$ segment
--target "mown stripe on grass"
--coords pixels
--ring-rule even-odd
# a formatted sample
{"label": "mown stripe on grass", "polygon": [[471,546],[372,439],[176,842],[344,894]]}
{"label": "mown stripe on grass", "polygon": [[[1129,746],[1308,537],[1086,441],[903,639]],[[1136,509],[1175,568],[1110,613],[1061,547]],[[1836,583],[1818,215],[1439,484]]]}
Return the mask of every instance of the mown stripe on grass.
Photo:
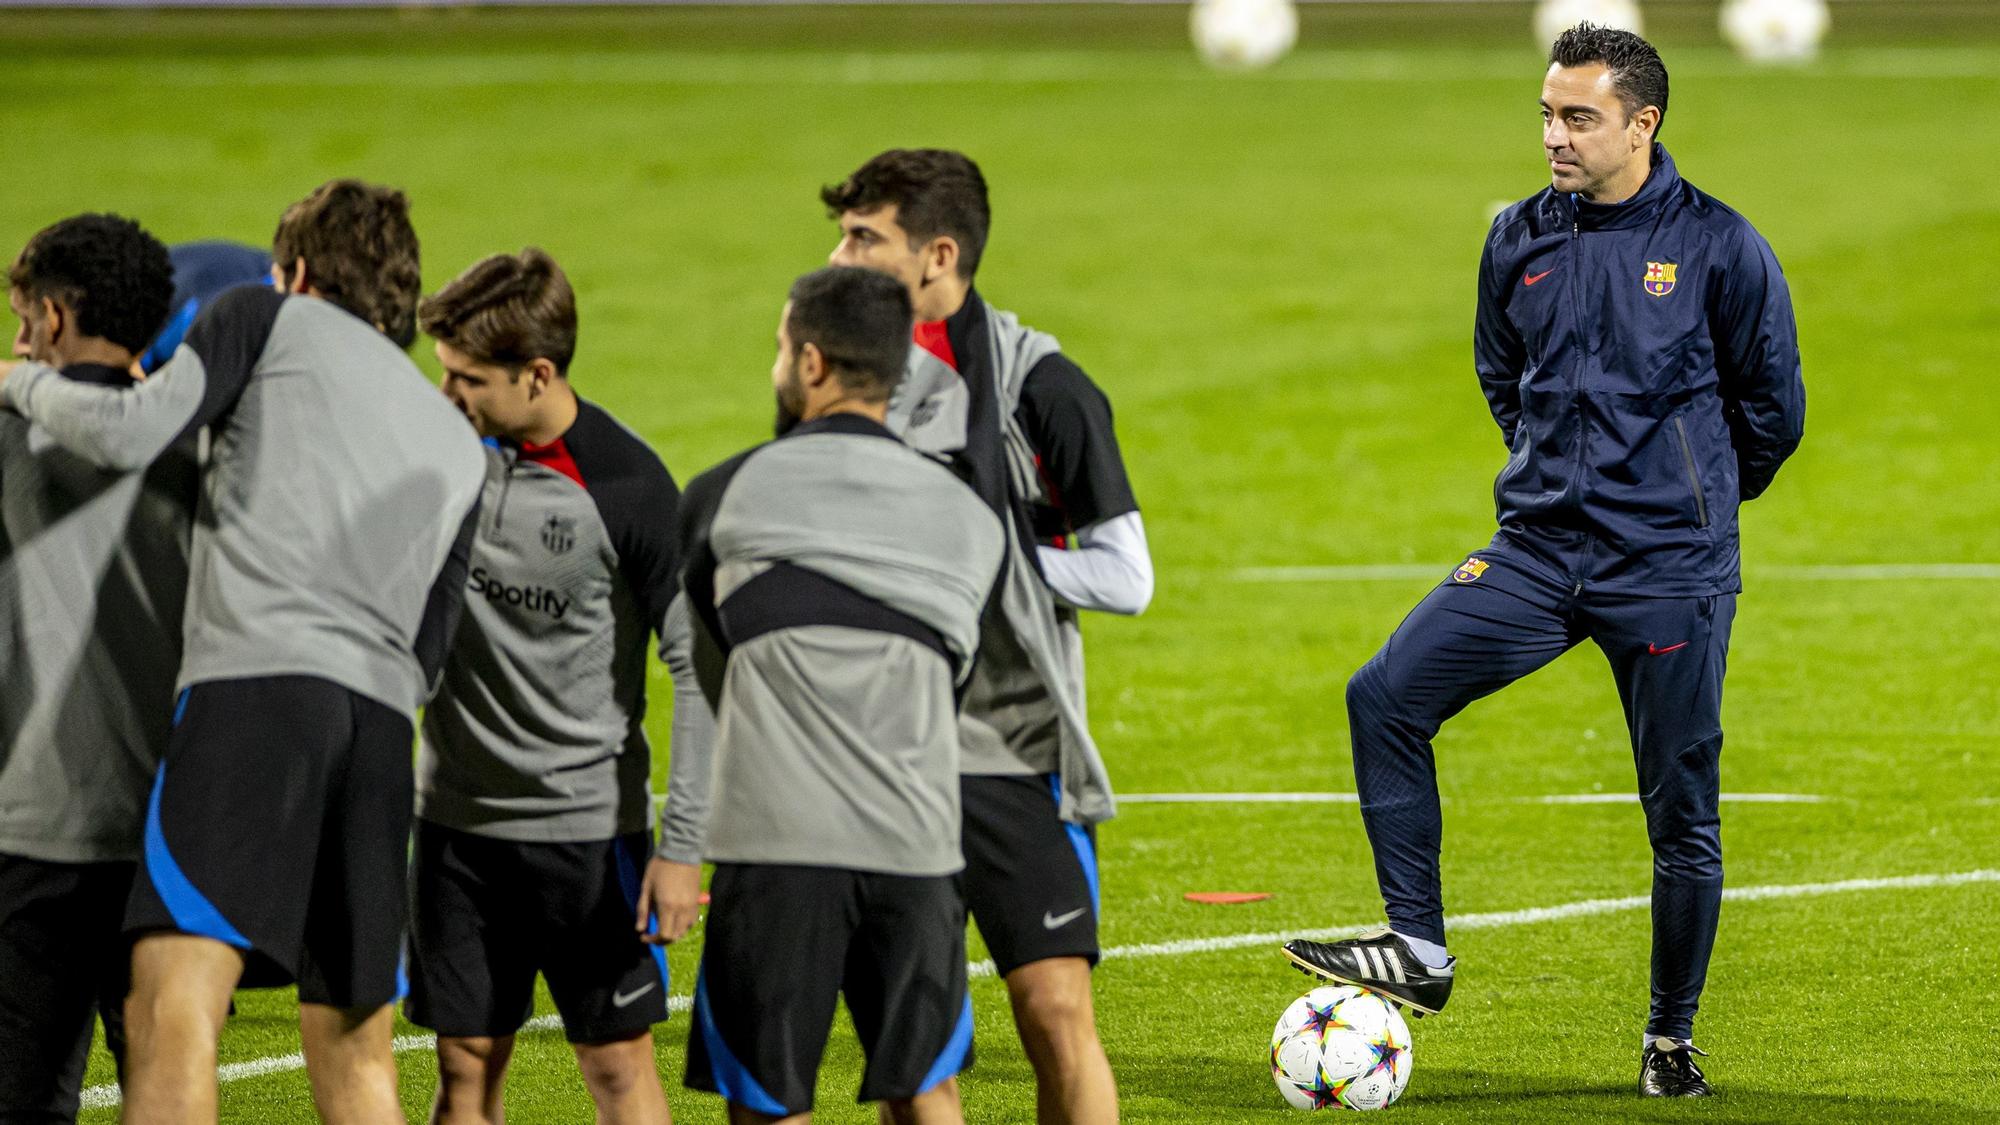
{"label": "mown stripe on grass", "polygon": [[[1754,901],[1885,890],[1909,890],[2000,882],[2000,870],[1980,869],[1972,871],[1858,879],[1816,883],[1765,885],[1726,889],[1723,898],[1733,901]],[[1105,959],[1171,956],[1215,952],[1266,945],[1275,946],[1295,937],[1322,940],[1351,934],[1374,921],[1312,931],[1265,932],[1110,947],[1102,951]],[[1447,916],[1447,928],[1456,931],[1497,928],[1556,921],[1649,908],[1649,896],[1630,896],[1621,898],[1580,900],[1553,906]],[[223,1084],[304,1068],[303,1055],[296,1053],[219,1066],[218,1081]],[[92,1108],[110,1107],[121,1103],[117,1085],[105,1084],[83,1090],[82,1105]],[[435,1043],[430,1035],[399,1036],[393,1043],[397,1053],[428,1049]],[[522,1027],[524,1034],[552,1030],[561,1026],[558,1016],[546,1015],[534,1018]],[[968,964],[970,977],[993,977],[996,969],[990,960]],[[671,996],[669,1010],[679,1013],[690,1009],[691,996]]]}

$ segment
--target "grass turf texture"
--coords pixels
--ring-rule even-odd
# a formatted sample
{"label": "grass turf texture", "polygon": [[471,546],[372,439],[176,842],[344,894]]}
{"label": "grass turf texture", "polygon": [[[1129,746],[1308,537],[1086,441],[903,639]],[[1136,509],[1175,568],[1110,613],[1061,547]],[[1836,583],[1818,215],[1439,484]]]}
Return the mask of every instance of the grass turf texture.
{"label": "grass turf texture", "polygon": [[[484,253],[541,244],[572,272],[583,307],[577,386],[646,433],[682,479],[766,433],[771,333],[784,288],[834,241],[812,192],[883,146],[944,143],[974,152],[994,185],[996,225],[981,288],[1061,339],[1113,397],[1161,578],[1155,608],[1141,620],[1090,622],[1094,720],[1121,788],[1131,791],[1350,789],[1341,685],[1425,590],[1423,581],[1261,584],[1234,575],[1245,566],[1452,562],[1490,534],[1490,482],[1504,455],[1469,370],[1472,275],[1490,206],[1544,183],[1525,5],[1308,8],[1301,51],[1267,75],[1212,76],[1191,58],[1180,8],[850,9],[172,15],[0,13],[9,61],[9,186],[0,192],[0,248],[78,209],[126,211],[168,238],[267,238],[280,207],[333,174],[395,182],[412,192],[432,286]],[[1999,354],[2000,24],[1985,4],[1840,5],[1826,58],[1799,71],[1751,71],[1716,46],[1709,4],[1651,4],[1647,12],[1677,80],[1666,136],[1687,176],[1752,217],[1785,262],[1798,302],[1812,400],[1806,447],[1744,521],[1749,577],[1731,653],[1725,789],[1826,794],[1826,803],[1725,808],[1732,887],[1999,867],[2000,620],[1990,583],[1759,580],[1765,564],[1987,562],[2000,555],[1992,356]],[[1465,977],[1447,1014],[1416,1024],[1416,1077],[1396,1113],[1411,1121],[2000,1119],[1991,1073],[2000,889],[1991,883],[1729,903],[1699,1030],[1722,1096],[1705,1105],[1643,1105],[1630,1095],[1645,1007],[1645,911],[1465,931],[1453,940]],[[1439,739],[1452,911],[1500,911],[1646,893],[1649,863],[1636,807],[1535,805],[1516,798],[1633,787],[1622,721],[1601,656],[1582,650],[1458,718]],[[1132,806],[1102,832],[1107,945],[1364,923],[1380,910],[1353,806]],[[1097,977],[1100,1020],[1131,1122],[1289,1120],[1263,1069],[1270,1022],[1307,983],[1261,947],[1108,961]],[[1033,1088],[996,980],[975,980],[979,1061],[963,1085],[972,1121],[1030,1120]],[[587,1121],[589,1106],[559,1033],[523,1035],[508,1096],[514,1122]],[[221,1044],[225,1064],[295,1052],[290,996],[250,992]],[[224,1086],[226,1122],[310,1121],[306,1079],[294,1069]],[[857,1122],[858,1051],[843,1018],[822,1073],[820,1117]],[[677,1091],[686,1020],[658,1032],[679,1120],[721,1121],[717,1100]],[[406,1105],[421,1113],[435,1076],[427,1051],[401,1056]],[[1271,901],[1225,909],[1182,902],[1186,889],[1275,890]],[[672,953],[677,993],[693,982],[692,945]],[[656,672],[655,740],[666,743],[665,679]]]}

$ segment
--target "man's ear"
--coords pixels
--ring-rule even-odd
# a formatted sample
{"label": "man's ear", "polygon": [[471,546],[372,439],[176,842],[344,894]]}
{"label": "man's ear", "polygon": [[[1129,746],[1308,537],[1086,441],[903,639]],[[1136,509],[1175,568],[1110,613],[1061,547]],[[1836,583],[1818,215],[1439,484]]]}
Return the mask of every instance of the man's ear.
{"label": "man's ear", "polygon": [[820,387],[831,375],[831,370],[824,354],[816,343],[808,342],[800,348],[797,368],[799,384],[810,389]]}
{"label": "man's ear", "polygon": [[960,249],[955,239],[947,235],[940,235],[930,241],[925,248],[923,280],[926,284],[934,282],[956,273]]}
{"label": "man's ear", "polygon": [[539,397],[548,392],[559,373],[552,361],[544,357],[538,357],[530,362],[526,370],[526,376],[530,382],[529,394],[531,399]]}
{"label": "man's ear", "polygon": [[308,294],[311,290],[311,281],[306,261],[302,256],[295,259],[283,291],[292,294]]}
{"label": "man's ear", "polygon": [[1634,121],[1639,127],[1637,142],[1640,146],[1649,146],[1657,134],[1662,115],[1658,107],[1649,105],[1634,115]]}
{"label": "man's ear", "polygon": [[51,297],[44,296],[39,299],[42,306],[42,311],[47,327],[47,337],[52,346],[59,341],[70,323],[69,311]]}

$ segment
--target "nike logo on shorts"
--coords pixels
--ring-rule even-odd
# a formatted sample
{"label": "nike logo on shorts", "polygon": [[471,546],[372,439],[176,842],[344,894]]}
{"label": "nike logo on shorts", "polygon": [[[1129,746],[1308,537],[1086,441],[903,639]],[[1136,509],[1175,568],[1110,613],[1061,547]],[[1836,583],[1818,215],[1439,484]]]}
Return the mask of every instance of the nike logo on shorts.
{"label": "nike logo on shorts", "polygon": [[614,991],[612,998],[613,1007],[621,1009],[628,1006],[649,992],[655,987],[657,982],[652,982],[630,993],[625,993]]}
{"label": "nike logo on shorts", "polygon": [[1087,912],[1089,907],[1076,909],[1061,915],[1045,912],[1043,923],[1045,929],[1053,931],[1062,927],[1077,919]]}

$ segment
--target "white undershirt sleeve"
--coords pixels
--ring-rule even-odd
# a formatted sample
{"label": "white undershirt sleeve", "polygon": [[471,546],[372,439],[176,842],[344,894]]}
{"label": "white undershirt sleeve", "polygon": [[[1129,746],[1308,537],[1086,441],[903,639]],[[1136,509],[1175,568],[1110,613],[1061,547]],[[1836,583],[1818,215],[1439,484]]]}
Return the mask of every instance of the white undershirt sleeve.
{"label": "white undershirt sleeve", "polygon": [[1067,550],[1037,545],[1037,554],[1047,585],[1064,601],[1075,608],[1136,616],[1147,608],[1154,590],[1154,575],[1141,515],[1133,511],[1084,528],[1076,534],[1076,549]]}

